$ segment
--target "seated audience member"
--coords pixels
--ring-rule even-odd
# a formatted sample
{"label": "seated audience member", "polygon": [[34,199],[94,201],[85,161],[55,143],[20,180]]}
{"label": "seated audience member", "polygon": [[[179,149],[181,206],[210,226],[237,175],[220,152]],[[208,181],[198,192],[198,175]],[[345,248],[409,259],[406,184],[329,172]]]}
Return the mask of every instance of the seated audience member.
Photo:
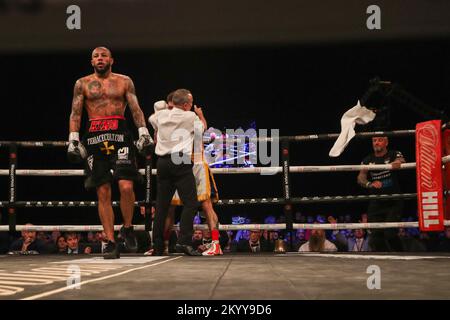
{"label": "seated audience member", "polygon": [[197,247],[197,251],[202,252],[206,251],[211,243],[212,242],[211,233],[209,229],[204,229],[202,233],[203,233],[202,238],[200,241],[199,245]]}
{"label": "seated audience member", "polygon": [[199,247],[199,246],[203,245],[203,230],[199,229],[195,229],[193,233],[192,240],[192,245],[193,249],[197,250]]}
{"label": "seated audience member", "polygon": [[275,247],[275,243],[279,238],[279,232],[276,230],[265,230],[261,232],[262,238],[266,243],[267,252],[268,251],[274,251]]}
{"label": "seated audience member", "polygon": [[[21,237],[13,242],[10,247],[10,251],[23,252],[23,253],[33,251],[43,254],[50,253],[54,251],[54,247],[37,238],[37,234],[36,231],[21,231]],[[26,224],[26,226],[32,226],[32,224]]]}
{"label": "seated audience member", "polygon": [[69,254],[83,254],[100,253],[100,248],[92,244],[83,244],[79,242],[79,239],[77,234],[73,232],[69,232],[65,234],[65,238],[67,245],[67,249],[66,253]]}
{"label": "seated audience member", "polygon": [[100,243],[104,242],[104,241],[106,238],[106,234],[103,232],[96,232],[94,236],[95,238],[95,242]]}
{"label": "seated audience member", "polygon": [[300,247],[298,251],[301,252],[337,252],[337,247],[333,243],[326,239],[325,234],[325,230],[321,229],[312,229],[310,235],[309,240]]}
{"label": "seated audience member", "polygon": [[264,238],[261,238],[261,231],[259,230],[251,230],[250,233],[249,238],[248,240],[244,239],[241,239],[237,244],[236,251],[239,252],[251,252],[255,253],[262,252],[270,252],[270,247],[269,249],[267,243]]}
{"label": "seated audience member", "polygon": [[61,235],[57,238],[56,243],[56,253],[61,254],[66,254],[67,252],[67,243],[64,235]]}
{"label": "seated audience member", "polygon": [[367,252],[371,251],[371,249],[369,245],[370,236],[366,237],[366,233],[365,230],[361,229],[355,229],[352,237],[347,238],[341,233],[337,233],[336,236],[336,240],[340,243],[346,246],[346,251],[363,252]]}
{"label": "seated audience member", "polygon": [[[362,229],[355,229],[349,237],[345,236],[343,233],[338,230],[334,231],[333,234],[335,236],[338,248],[343,249],[339,251],[360,252],[366,252],[371,251],[369,244],[369,236],[366,237],[366,232]],[[330,216],[328,218],[329,223],[336,225],[337,221],[334,217]]]}
{"label": "seated audience member", "polygon": [[301,246],[307,242],[305,236],[306,233],[304,229],[297,229],[296,232],[293,249],[294,251],[298,251]]}

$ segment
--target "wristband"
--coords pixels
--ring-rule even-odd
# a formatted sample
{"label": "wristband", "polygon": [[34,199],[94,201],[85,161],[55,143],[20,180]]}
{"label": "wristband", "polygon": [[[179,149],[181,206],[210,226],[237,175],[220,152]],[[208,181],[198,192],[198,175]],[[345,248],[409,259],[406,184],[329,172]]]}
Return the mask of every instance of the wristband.
{"label": "wristband", "polygon": [[141,127],[139,128],[138,129],[139,137],[143,135],[150,135],[148,129],[145,127]]}
{"label": "wristband", "polygon": [[69,137],[69,141],[79,141],[79,132],[70,132]]}

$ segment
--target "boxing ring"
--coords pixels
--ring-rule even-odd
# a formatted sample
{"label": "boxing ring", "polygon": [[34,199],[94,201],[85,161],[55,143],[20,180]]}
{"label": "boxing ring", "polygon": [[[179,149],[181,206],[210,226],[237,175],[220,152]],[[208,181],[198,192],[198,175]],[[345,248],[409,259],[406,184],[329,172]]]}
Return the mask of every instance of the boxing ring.
{"label": "boxing ring", "polygon": [[[151,257],[134,254],[124,254],[120,260],[108,261],[97,255],[63,256],[28,255],[24,256],[0,256],[0,299],[210,299],[234,300],[239,299],[400,299],[450,299],[450,255],[431,253],[416,254],[338,253],[333,254],[315,253],[300,254],[292,252],[285,254],[268,253],[255,255],[250,254],[229,254],[213,257],[191,257],[175,254],[168,257]],[[221,199],[216,206],[232,206],[262,204],[283,206],[286,223],[266,224],[219,225],[219,230],[243,230],[254,229],[269,230],[322,229],[330,230],[347,229],[414,228],[419,226],[418,222],[380,222],[321,224],[293,223],[292,207],[296,204],[342,203],[380,199],[416,199],[417,193],[307,197],[292,197],[290,175],[295,174],[323,172],[353,172],[363,170],[392,170],[392,165],[290,166],[290,143],[312,142],[322,140],[335,140],[339,134],[318,134],[278,137],[281,147],[281,167],[235,168],[219,168],[211,169],[214,174],[281,174],[283,197]],[[18,148],[45,148],[66,147],[68,143],[64,141],[0,141],[0,148],[9,148],[9,169],[0,169],[0,176],[9,176],[9,198],[0,202],[0,207],[8,209],[9,224],[0,226],[0,231],[102,231],[102,225],[16,225],[17,211],[29,208],[70,208],[97,207],[97,201],[25,201],[16,199],[16,176],[56,177],[83,176],[85,170],[57,170],[17,169]],[[152,159],[149,155],[141,172],[146,178],[144,200],[134,202],[136,207],[144,206],[148,213],[153,203],[151,181],[156,172],[151,165]],[[416,130],[398,130],[357,133],[355,138],[362,139],[377,136],[413,136]],[[381,271],[381,288],[370,288],[369,280],[374,265]],[[151,230],[150,213],[146,215],[146,224],[135,226],[135,230]],[[399,170],[416,169],[416,163],[404,163]],[[441,164],[450,163],[450,156],[444,156]],[[73,281],[73,274],[79,275],[79,282]],[[450,226],[450,220],[445,220],[443,225]],[[120,202],[114,201],[112,206],[118,206]],[[274,138],[263,138],[272,143]],[[205,229],[207,225],[195,225]],[[119,230],[120,225],[116,225],[114,230]]]}

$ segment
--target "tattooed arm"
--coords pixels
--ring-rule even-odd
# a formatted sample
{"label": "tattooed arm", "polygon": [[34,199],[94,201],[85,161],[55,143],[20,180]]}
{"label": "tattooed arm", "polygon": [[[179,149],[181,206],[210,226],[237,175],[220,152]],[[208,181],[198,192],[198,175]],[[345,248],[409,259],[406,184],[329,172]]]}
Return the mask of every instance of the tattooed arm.
{"label": "tattooed arm", "polygon": [[70,117],[69,128],[70,128],[69,132],[79,132],[80,128],[82,112],[83,110],[84,98],[81,79],[77,80],[74,87],[74,91],[72,103],[72,109]]}
{"label": "tattooed arm", "polygon": [[74,90],[74,94],[72,104],[72,112],[71,112],[69,125],[70,129],[69,139],[69,144],[67,152],[68,160],[73,163],[78,163],[82,161],[87,157],[87,152],[83,145],[80,142],[79,133],[81,120],[82,110],[83,110],[84,98],[81,79],[79,79],[75,84]]}
{"label": "tattooed arm", "polygon": [[146,127],[146,125],[144,115],[139,105],[136,94],[135,89],[133,82],[130,78],[127,78],[127,82],[126,99],[133,117],[134,122],[137,128]]}

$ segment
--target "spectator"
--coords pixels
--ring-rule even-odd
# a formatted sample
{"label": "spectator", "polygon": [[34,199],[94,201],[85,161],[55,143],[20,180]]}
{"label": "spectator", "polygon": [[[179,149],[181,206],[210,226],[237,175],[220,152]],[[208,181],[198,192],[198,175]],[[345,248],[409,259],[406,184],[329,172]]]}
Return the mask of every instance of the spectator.
{"label": "spectator", "polygon": [[99,243],[104,242],[106,238],[106,234],[103,232],[96,232],[95,235],[95,241]]}
{"label": "spectator", "polygon": [[[21,237],[12,243],[10,247],[10,251],[22,252],[23,253],[33,251],[37,252],[41,254],[50,253],[55,249],[36,237],[36,231],[21,231]],[[26,226],[32,226],[32,224],[26,224]]]}
{"label": "spectator", "polygon": [[[359,252],[366,252],[371,251],[369,244],[369,237],[366,238],[366,234],[365,230],[361,229],[355,229],[350,237],[346,237],[342,232],[336,231],[333,233],[336,237],[337,247],[344,249],[343,251],[347,251],[352,252],[352,251]],[[334,224],[338,223],[334,217],[330,216],[328,219],[329,223]]]}
{"label": "spectator", "polygon": [[312,228],[311,233],[309,240],[305,243],[299,248],[299,252],[335,252],[337,251],[337,247],[333,243],[326,239],[325,235],[325,231],[322,229],[313,229]]}
{"label": "spectator", "polygon": [[78,234],[77,234],[73,232],[70,232],[65,234],[65,238],[67,245],[67,249],[66,253],[69,254],[82,254],[101,253],[99,252],[101,251],[96,248],[95,253],[92,245],[84,245],[80,243],[79,244],[79,239]]}
{"label": "spectator", "polygon": [[199,246],[203,244],[203,230],[199,229],[195,229],[193,233],[192,240],[192,246],[194,250],[197,250]]}
{"label": "spectator", "polygon": [[250,235],[248,240],[245,239],[241,239],[237,244],[236,251],[239,252],[251,252],[255,253],[262,252],[268,252],[272,251],[268,247],[267,242],[263,239],[265,238],[261,238],[261,231],[259,230],[251,230]]}
{"label": "spectator", "polygon": [[204,231],[203,229],[201,241],[197,247],[196,251],[202,252],[206,251],[209,247],[212,241],[211,237],[211,233],[209,229],[205,229]]}
{"label": "spectator", "polygon": [[[280,232],[277,230],[265,230],[262,232],[262,236],[264,240],[266,243],[266,247],[267,251],[274,251],[276,245],[276,241],[280,239]],[[288,237],[284,236],[284,240],[286,243],[287,246],[289,243],[290,242],[286,240],[287,238]]]}
{"label": "spectator", "polygon": [[361,229],[355,229],[353,233],[353,237],[347,238],[346,238],[341,234],[343,233],[338,233],[336,236],[337,241],[342,243],[346,245],[348,251],[363,252],[367,252],[371,251],[371,249],[369,245],[370,240],[370,236],[366,237],[366,233],[365,230]]}
{"label": "spectator", "polygon": [[306,234],[304,229],[298,229],[296,232],[296,238],[294,244],[294,251],[299,251],[300,247],[307,242],[306,237],[305,239],[305,234]]}
{"label": "spectator", "polygon": [[67,243],[64,236],[62,235],[60,235],[56,240],[56,246],[57,250],[56,253],[61,254],[66,254],[67,252]]}

